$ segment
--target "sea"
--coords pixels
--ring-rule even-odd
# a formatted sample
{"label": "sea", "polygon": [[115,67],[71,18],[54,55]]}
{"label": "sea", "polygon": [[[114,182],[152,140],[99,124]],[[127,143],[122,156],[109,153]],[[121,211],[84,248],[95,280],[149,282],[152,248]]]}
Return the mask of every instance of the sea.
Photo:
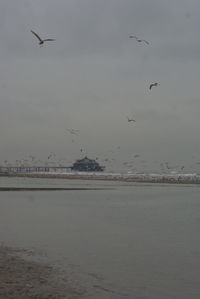
{"label": "sea", "polygon": [[[200,299],[200,187],[196,185],[152,184],[86,180],[15,178],[0,177],[0,187],[63,188],[70,188],[74,190],[42,191],[0,191],[0,241],[2,245],[33,250],[40,256],[57,267],[66,274],[73,288],[83,291],[79,298],[111,299]],[[81,187],[87,188],[89,190],[75,190]]]}

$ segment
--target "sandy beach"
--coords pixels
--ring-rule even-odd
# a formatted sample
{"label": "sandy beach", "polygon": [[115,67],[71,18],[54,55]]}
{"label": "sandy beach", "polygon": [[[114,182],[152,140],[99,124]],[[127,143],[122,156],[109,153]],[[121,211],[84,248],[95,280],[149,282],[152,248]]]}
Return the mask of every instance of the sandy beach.
{"label": "sandy beach", "polygon": [[[64,276],[63,273],[59,273],[59,270],[48,264],[31,260],[30,257],[35,255],[34,252],[25,250],[1,246],[0,249],[0,298],[5,299],[46,299],[53,298],[51,299],[72,298],[82,298],[85,292],[82,290],[74,289],[70,287],[67,277]],[[29,256],[29,259],[26,258]]]}

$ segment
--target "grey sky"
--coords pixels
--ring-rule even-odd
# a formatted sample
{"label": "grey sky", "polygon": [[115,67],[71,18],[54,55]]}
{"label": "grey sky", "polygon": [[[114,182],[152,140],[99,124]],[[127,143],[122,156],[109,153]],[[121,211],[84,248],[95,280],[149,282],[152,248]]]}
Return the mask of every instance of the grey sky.
{"label": "grey sky", "polygon": [[[199,131],[200,121],[199,117],[200,109],[199,86],[200,70],[199,66],[200,52],[199,30],[200,26],[200,2],[196,0],[89,0],[0,0],[0,62],[1,66],[0,77],[0,115],[1,161],[7,159],[13,161],[32,154],[44,160],[50,152],[55,152],[58,156],[70,161],[80,157],[80,148],[84,148],[91,157],[99,156],[103,158],[109,155],[109,151],[120,145],[121,147],[114,155],[116,168],[120,169],[122,162],[130,159],[135,154],[139,152],[152,170],[154,161],[169,161],[173,164],[183,163],[189,167],[195,161],[199,161],[200,146]],[[36,38],[30,33],[31,28],[44,37],[56,38],[56,42],[47,43],[41,49]],[[149,41],[151,45],[141,44],[128,38],[129,34],[134,34]],[[67,128],[79,129],[80,133],[73,143],[70,134],[66,132]],[[148,91],[149,83],[159,81],[161,85]],[[127,116],[136,118],[136,123],[127,123]]]}

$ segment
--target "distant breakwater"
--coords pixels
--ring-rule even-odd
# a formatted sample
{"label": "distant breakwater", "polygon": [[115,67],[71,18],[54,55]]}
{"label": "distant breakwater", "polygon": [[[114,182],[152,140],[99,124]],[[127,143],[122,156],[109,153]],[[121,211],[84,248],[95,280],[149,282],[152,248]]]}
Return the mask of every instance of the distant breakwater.
{"label": "distant breakwater", "polygon": [[116,173],[118,174],[112,173],[82,173],[77,173],[5,173],[1,173],[0,175],[6,177],[22,177],[37,178],[66,179],[77,180],[75,179],[84,180],[93,180],[116,181],[129,182],[138,183],[150,183],[183,184],[200,184],[200,175],[192,174],[178,174],[174,175],[162,174],[122,174]]}
{"label": "distant breakwater", "polygon": [[35,187],[36,188],[32,187],[0,187],[0,192],[3,191],[80,191],[97,190],[105,190],[105,188],[83,188],[85,187],[77,188],[61,188],[63,187],[57,188],[51,188],[39,187],[41,188]]}

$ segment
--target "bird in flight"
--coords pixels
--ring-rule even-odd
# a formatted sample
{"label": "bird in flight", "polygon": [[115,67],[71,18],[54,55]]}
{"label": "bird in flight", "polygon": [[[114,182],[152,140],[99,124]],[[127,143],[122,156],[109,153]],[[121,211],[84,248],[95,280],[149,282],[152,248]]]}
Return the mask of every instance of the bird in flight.
{"label": "bird in flight", "polygon": [[127,117],[128,122],[136,122],[136,120],[132,118]]}
{"label": "bird in flight", "polygon": [[147,44],[148,46],[149,44],[149,42],[147,40],[141,39],[133,35],[129,35],[129,38],[136,39],[136,41],[140,43],[143,42]]}
{"label": "bird in flight", "polygon": [[31,33],[36,36],[39,41],[39,45],[42,46],[43,46],[44,42],[49,41],[55,41],[55,39],[49,39],[51,38],[46,39],[42,39],[37,33],[32,30],[31,29]]}
{"label": "bird in flight", "polygon": [[149,88],[151,91],[152,87],[156,86],[155,87],[159,85],[159,83],[157,82],[150,84]]}
{"label": "bird in flight", "polygon": [[78,135],[79,130],[73,129],[67,129],[67,131],[68,131],[73,135]]}

